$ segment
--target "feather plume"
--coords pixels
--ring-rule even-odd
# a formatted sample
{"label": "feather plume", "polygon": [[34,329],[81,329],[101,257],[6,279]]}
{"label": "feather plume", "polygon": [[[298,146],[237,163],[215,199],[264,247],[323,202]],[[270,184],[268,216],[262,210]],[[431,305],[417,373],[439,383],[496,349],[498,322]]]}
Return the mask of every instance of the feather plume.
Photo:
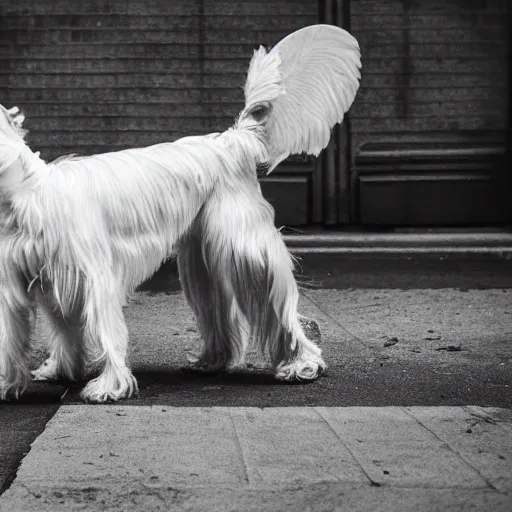
{"label": "feather plume", "polygon": [[290,155],[305,153],[317,156],[329,143],[332,128],[343,121],[344,116],[354,101],[359,85],[361,64],[359,47],[356,39],[343,29],[329,25],[315,25],[298,30],[282,40],[268,54],[264,48],[256,50],[251,61],[245,87],[246,105],[237,122],[237,127],[248,127],[252,124],[264,124],[269,153],[269,172]]}

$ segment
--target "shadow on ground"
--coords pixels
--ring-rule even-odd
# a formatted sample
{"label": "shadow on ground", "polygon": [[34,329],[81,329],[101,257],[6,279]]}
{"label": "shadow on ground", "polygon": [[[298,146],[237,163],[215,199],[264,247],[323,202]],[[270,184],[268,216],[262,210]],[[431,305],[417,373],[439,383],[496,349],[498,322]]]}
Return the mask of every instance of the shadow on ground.
{"label": "shadow on ground", "polygon": [[[153,405],[191,407],[231,406],[258,407],[323,406],[350,406],[475,405],[501,407],[512,407],[512,379],[507,367],[483,366],[476,368],[470,364],[460,364],[449,369],[439,366],[411,361],[375,360],[372,364],[365,361],[350,364],[334,363],[331,358],[331,366],[317,381],[306,383],[289,383],[276,380],[270,369],[243,369],[211,375],[185,368],[174,368],[154,370],[142,370],[134,372],[139,384],[139,395],[121,403],[128,405]],[[71,387],[64,399],[64,404],[81,403],[79,394],[82,384]]]}

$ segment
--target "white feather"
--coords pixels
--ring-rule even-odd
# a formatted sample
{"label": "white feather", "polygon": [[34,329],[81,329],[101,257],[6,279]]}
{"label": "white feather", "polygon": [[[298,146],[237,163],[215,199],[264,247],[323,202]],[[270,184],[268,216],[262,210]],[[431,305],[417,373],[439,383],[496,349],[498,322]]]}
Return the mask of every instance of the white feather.
{"label": "white feather", "polygon": [[329,25],[314,25],[294,32],[281,41],[268,53],[261,48],[255,52],[249,68],[245,90],[246,106],[239,119],[239,125],[247,126],[253,110],[259,104],[269,103],[271,107],[268,117],[264,121],[270,156],[269,169],[273,168],[290,155],[305,153],[317,156],[329,143],[332,128],[343,120],[344,116],[354,101],[359,85],[361,63],[359,47],[356,39],[343,29]]}

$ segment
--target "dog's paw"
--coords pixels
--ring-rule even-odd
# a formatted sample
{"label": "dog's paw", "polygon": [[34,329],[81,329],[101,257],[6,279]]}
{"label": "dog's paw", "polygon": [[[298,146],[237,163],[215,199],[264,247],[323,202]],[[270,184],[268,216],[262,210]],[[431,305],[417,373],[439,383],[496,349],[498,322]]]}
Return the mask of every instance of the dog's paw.
{"label": "dog's paw", "polygon": [[324,362],[321,358],[316,358],[309,360],[300,358],[294,361],[281,363],[277,366],[275,375],[278,380],[291,381],[311,381],[316,380],[325,369],[326,366]]}
{"label": "dog's paw", "polygon": [[189,353],[187,356],[188,362],[191,363],[190,371],[200,372],[204,373],[213,374],[218,373],[224,370],[227,366],[227,362],[223,360],[215,359],[213,360],[208,356],[204,354],[200,355],[200,354]]}
{"label": "dog's paw", "polygon": [[27,385],[25,383],[9,384],[3,379],[0,376],[0,402],[6,402],[19,399],[26,389]]}
{"label": "dog's paw", "polygon": [[114,402],[125,398],[129,398],[138,392],[138,386],[135,378],[128,368],[113,375],[105,372],[98,377],[88,382],[80,394],[81,398],[86,402],[93,403],[97,403]]}
{"label": "dog's paw", "polygon": [[32,379],[36,381],[54,381],[59,380],[59,373],[58,369],[57,364],[54,359],[48,358],[35,370],[31,371]]}

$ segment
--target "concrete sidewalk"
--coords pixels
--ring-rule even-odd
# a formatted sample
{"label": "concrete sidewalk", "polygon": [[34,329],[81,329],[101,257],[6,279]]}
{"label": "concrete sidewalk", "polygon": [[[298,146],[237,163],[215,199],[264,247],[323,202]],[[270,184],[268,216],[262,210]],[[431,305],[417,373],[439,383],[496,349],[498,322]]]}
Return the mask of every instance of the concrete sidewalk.
{"label": "concrete sidewalk", "polygon": [[0,499],[0,509],[11,512],[77,510],[130,510],[271,511],[302,510],[321,511],[344,510],[428,511],[443,510],[510,511],[512,506],[512,415],[510,410],[474,407],[294,408],[183,408],[75,405],[61,407],[25,458],[11,487]]}

